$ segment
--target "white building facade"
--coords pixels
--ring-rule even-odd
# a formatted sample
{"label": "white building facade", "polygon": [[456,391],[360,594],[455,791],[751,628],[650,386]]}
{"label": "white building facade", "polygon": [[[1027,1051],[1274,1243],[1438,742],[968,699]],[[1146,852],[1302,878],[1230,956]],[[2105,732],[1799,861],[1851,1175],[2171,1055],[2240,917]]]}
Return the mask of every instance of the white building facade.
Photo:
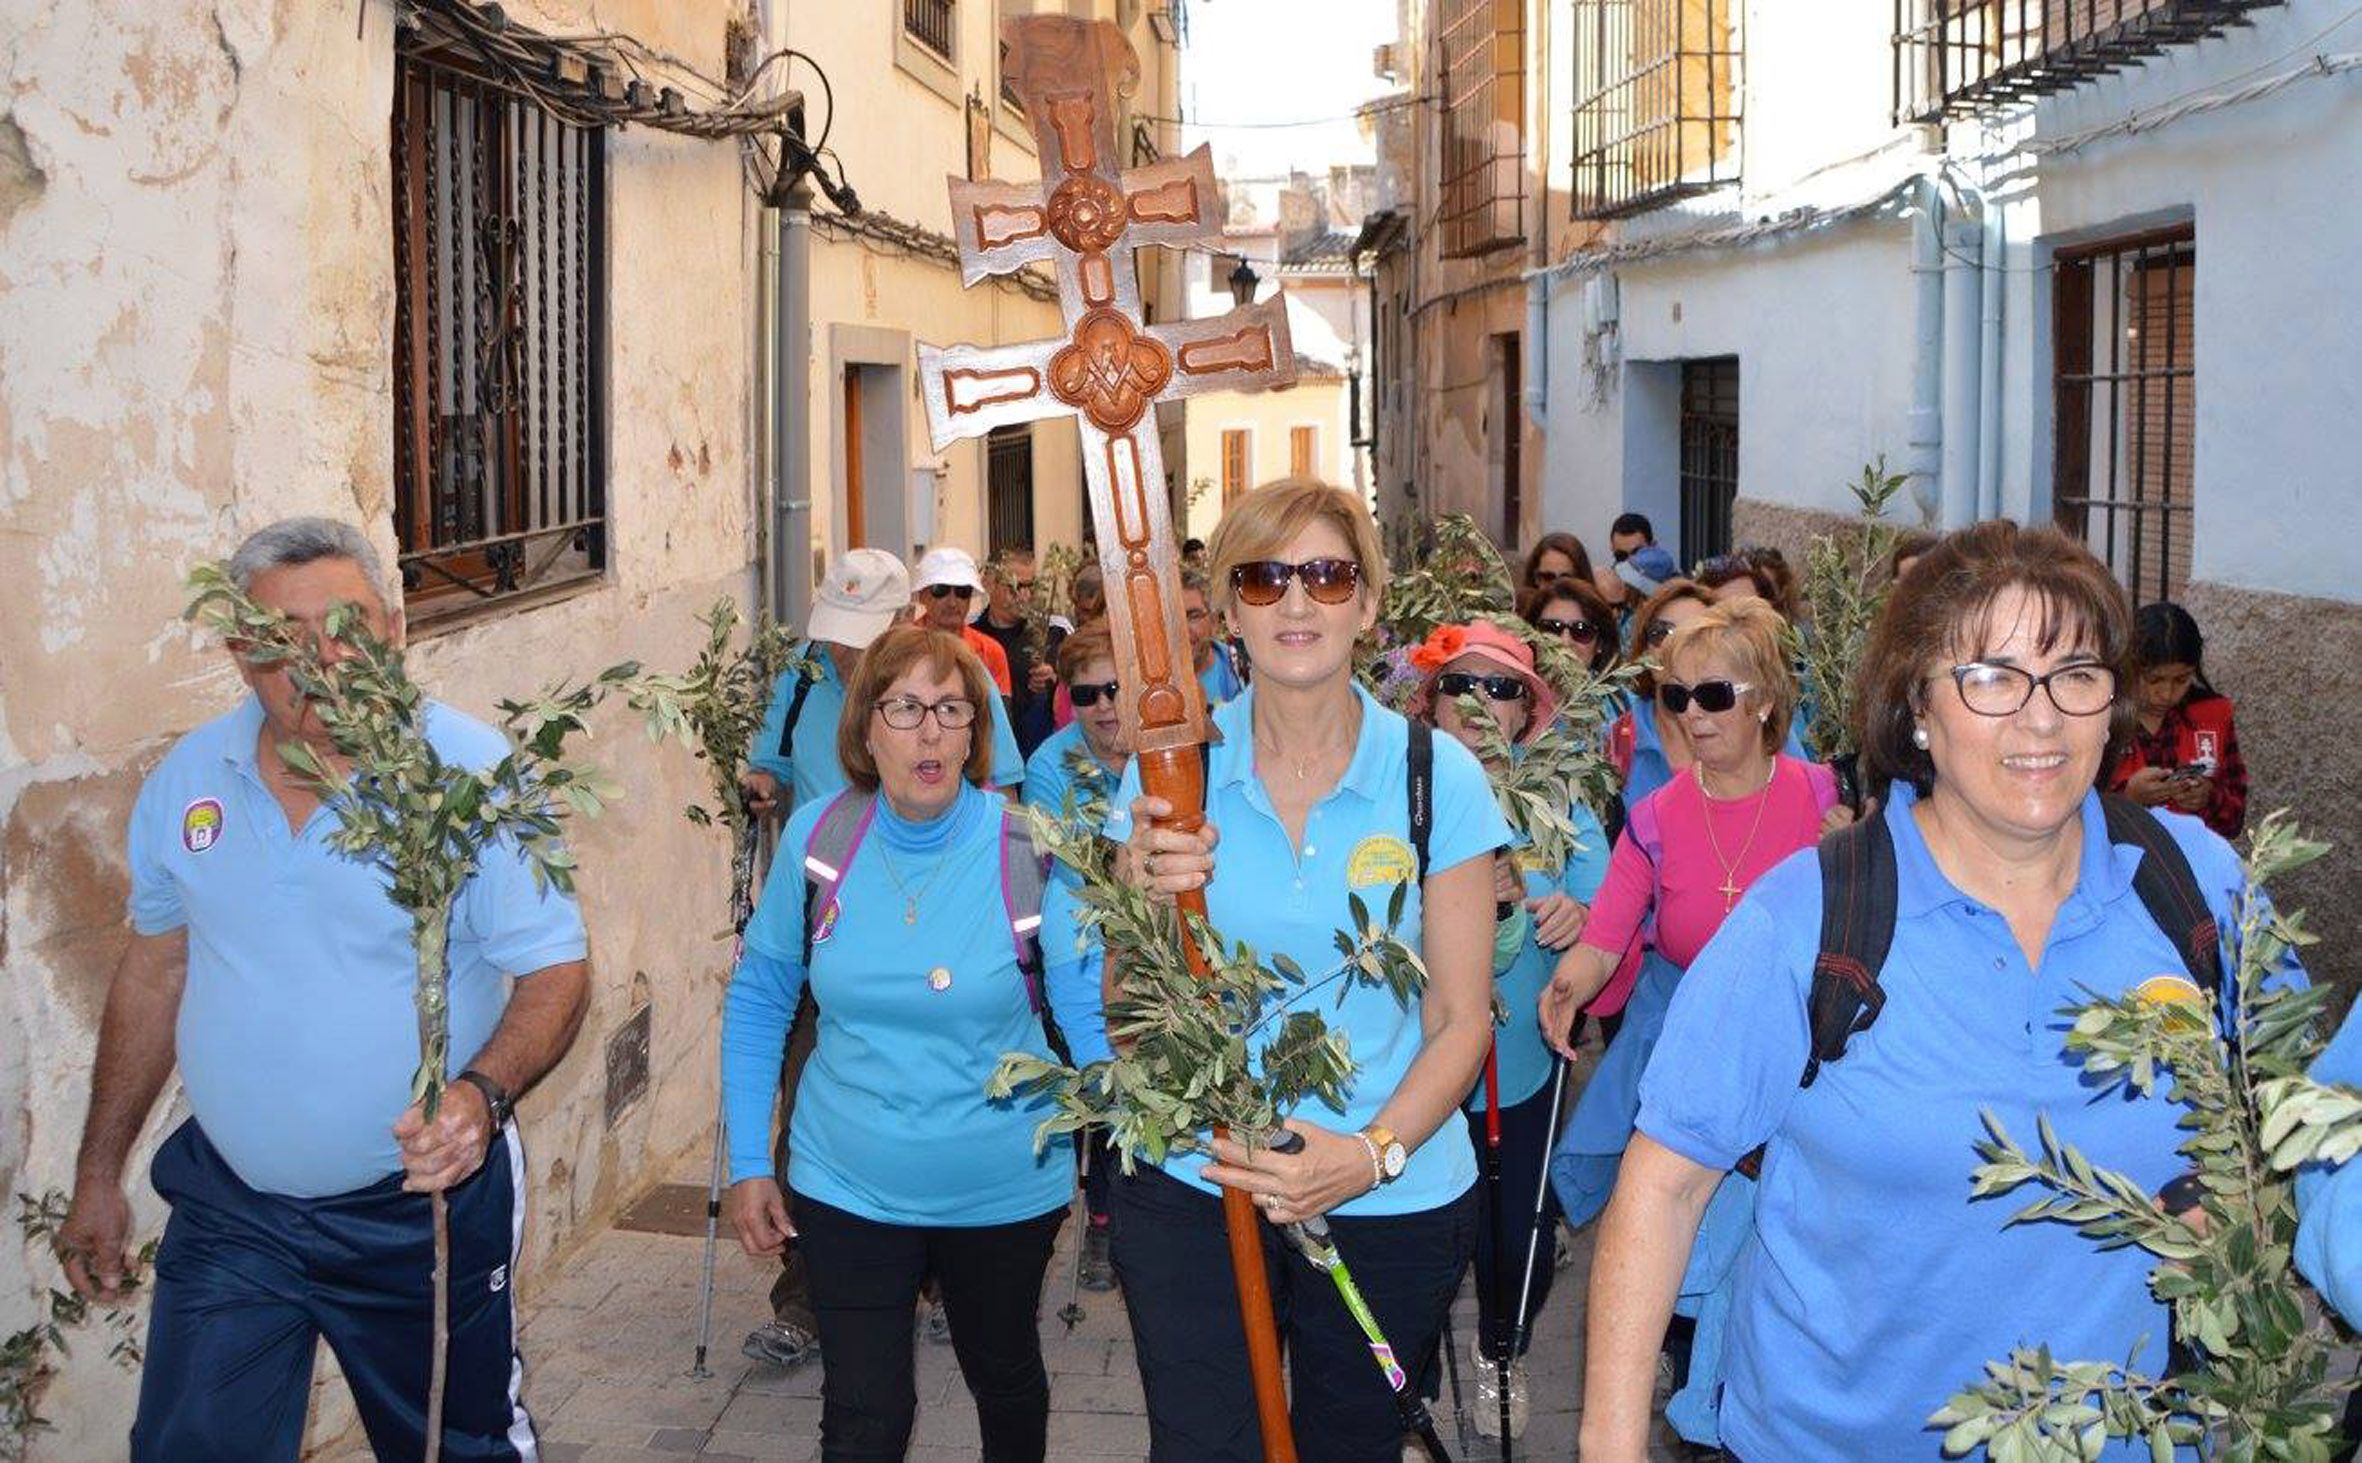
{"label": "white building facade", "polygon": [[[1828,514],[1851,509],[1845,486],[1877,457],[1912,476],[1912,505],[1927,524],[1949,528],[1995,515],[2059,523],[2086,537],[2140,602],[2184,601],[2210,636],[2208,671],[2239,703],[2257,811],[2293,803],[2312,829],[2351,846],[2362,829],[2362,760],[2321,725],[2362,673],[2362,551],[2333,528],[2362,507],[2346,431],[2362,407],[2362,315],[2343,268],[2362,218],[2362,13],[2340,0],[2245,4],[2144,0],[1643,0],[1637,7],[1573,0],[1573,211],[1606,224],[1596,239],[1532,280],[1543,326],[1528,363],[1544,384],[1547,523],[1598,541],[1617,512],[1642,510],[1684,564],[1746,541],[1795,545]],[[2356,905],[2320,873],[2297,893],[2331,924],[2352,929]]]}

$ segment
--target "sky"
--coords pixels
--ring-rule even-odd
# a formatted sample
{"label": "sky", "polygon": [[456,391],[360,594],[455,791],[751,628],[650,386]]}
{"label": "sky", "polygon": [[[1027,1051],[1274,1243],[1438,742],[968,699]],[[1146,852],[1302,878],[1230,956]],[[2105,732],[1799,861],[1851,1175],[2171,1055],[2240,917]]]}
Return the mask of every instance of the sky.
{"label": "sky", "polygon": [[[1356,107],[1394,88],[1371,72],[1372,50],[1397,38],[1397,0],[1187,0],[1189,37],[1181,62],[1185,109],[1184,150],[1210,142],[1219,173],[1231,178],[1284,176],[1292,167],[1320,173],[1332,162],[1371,162],[1374,152],[1350,116]],[[1314,126],[1231,126],[1236,123],[1293,123],[1332,118]]]}

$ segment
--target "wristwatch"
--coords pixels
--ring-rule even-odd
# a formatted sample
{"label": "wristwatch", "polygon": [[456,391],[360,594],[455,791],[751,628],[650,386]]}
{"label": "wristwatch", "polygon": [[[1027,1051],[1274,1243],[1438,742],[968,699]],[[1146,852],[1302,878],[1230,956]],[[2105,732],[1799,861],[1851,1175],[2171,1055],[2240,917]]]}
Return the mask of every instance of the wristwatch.
{"label": "wristwatch", "polygon": [[476,1069],[469,1068],[458,1074],[455,1080],[466,1083],[476,1088],[482,1095],[489,1111],[491,1128],[496,1133],[506,1125],[514,1111],[514,1099],[500,1084]]}
{"label": "wristwatch", "polygon": [[1407,1163],[1407,1149],[1390,1129],[1374,1124],[1363,1130],[1363,1137],[1371,1146],[1381,1184],[1390,1183],[1402,1176]]}

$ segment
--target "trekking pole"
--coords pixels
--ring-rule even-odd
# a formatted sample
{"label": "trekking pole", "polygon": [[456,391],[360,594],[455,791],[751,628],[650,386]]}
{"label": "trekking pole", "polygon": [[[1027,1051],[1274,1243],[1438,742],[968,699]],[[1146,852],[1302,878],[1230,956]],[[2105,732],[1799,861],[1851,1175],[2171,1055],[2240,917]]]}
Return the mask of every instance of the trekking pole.
{"label": "trekking pole", "polygon": [[1503,1463],[1510,1463],[1512,1402],[1510,1374],[1511,1356],[1505,1345],[1506,1235],[1503,1210],[1500,1100],[1496,1041],[1487,1051],[1483,1072],[1486,1101],[1486,1150],[1484,1174],[1492,1232],[1492,1273],[1490,1277],[1493,1323],[1484,1339],[1495,1369],[1500,1447]]}
{"label": "trekking pole", "polygon": [[1534,1273],[1547,1203],[1550,1155],[1561,1118],[1571,1063],[1559,1057],[1554,1062],[1549,1116],[1542,1162],[1532,1210],[1518,1304],[1514,1314],[1511,1347],[1513,1353],[1522,1350],[1527,1340],[1531,1318],[1529,1312]]}
{"label": "trekking pole", "polygon": [[[1380,1327],[1338,1249],[1324,1216],[1317,1216],[1284,1226],[1282,1230],[1308,1262],[1329,1275],[1342,1301],[1364,1335],[1365,1340],[1392,1393],[1403,1430],[1419,1438],[1432,1463],[1452,1463],[1433,1418]],[[1288,1153],[1300,1151],[1305,1141],[1299,1133],[1285,1130],[1267,1145],[1275,1152]]]}
{"label": "trekking pole", "polygon": [[1451,1393],[1455,1431],[1462,1447],[1473,1448],[1471,1440],[1472,1424],[1470,1413],[1465,1401],[1457,1361],[1456,1334],[1447,1308],[1443,1329],[1442,1348],[1449,1388]]}
{"label": "trekking pole", "polygon": [[[697,1339],[689,1377],[700,1380],[713,1376],[707,1365],[714,1298],[719,1217],[725,1173],[725,1108],[717,1077],[716,1113],[707,1199]],[[743,954],[745,932],[753,911],[759,832],[746,832],[735,837],[732,861],[732,909],[733,943],[730,969],[734,977]]]}
{"label": "trekking pole", "polygon": [[1080,1159],[1078,1190],[1082,1212],[1082,1225],[1077,1229],[1069,1278],[1069,1292],[1067,1302],[1057,1313],[1069,1333],[1087,1316],[1079,1301],[1079,1282],[1090,1222],[1088,1191],[1092,1147],[1096,1146],[1092,1131],[1086,1128],[1078,1132]]}

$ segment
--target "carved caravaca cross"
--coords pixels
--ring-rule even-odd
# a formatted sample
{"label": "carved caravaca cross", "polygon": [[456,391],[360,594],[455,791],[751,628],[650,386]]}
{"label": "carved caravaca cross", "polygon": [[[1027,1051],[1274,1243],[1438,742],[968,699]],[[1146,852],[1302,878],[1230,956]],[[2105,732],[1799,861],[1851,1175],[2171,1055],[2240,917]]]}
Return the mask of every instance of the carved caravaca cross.
{"label": "carved caravaca cross", "polygon": [[1116,76],[1136,84],[1139,62],[1115,25],[1057,16],[1027,16],[1004,21],[1005,71],[1030,118],[1045,176],[1032,183],[949,180],[965,284],[1047,260],[1056,269],[1066,337],[1005,347],[920,347],[922,385],[936,449],[998,427],[1068,413],[1077,416],[1118,665],[1137,671],[1123,677],[1118,706],[1135,752],[1189,748],[1206,740],[1205,703],[1194,672],[1178,594],[1178,551],[1153,409],[1156,403],[1211,391],[1284,386],[1296,379],[1284,305],[1278,297],[1219,317],[1150,327],[1143,324],[1133,249],[1218,237],[1220,204],[1208,150],[1124,171],[1116,158]]}

